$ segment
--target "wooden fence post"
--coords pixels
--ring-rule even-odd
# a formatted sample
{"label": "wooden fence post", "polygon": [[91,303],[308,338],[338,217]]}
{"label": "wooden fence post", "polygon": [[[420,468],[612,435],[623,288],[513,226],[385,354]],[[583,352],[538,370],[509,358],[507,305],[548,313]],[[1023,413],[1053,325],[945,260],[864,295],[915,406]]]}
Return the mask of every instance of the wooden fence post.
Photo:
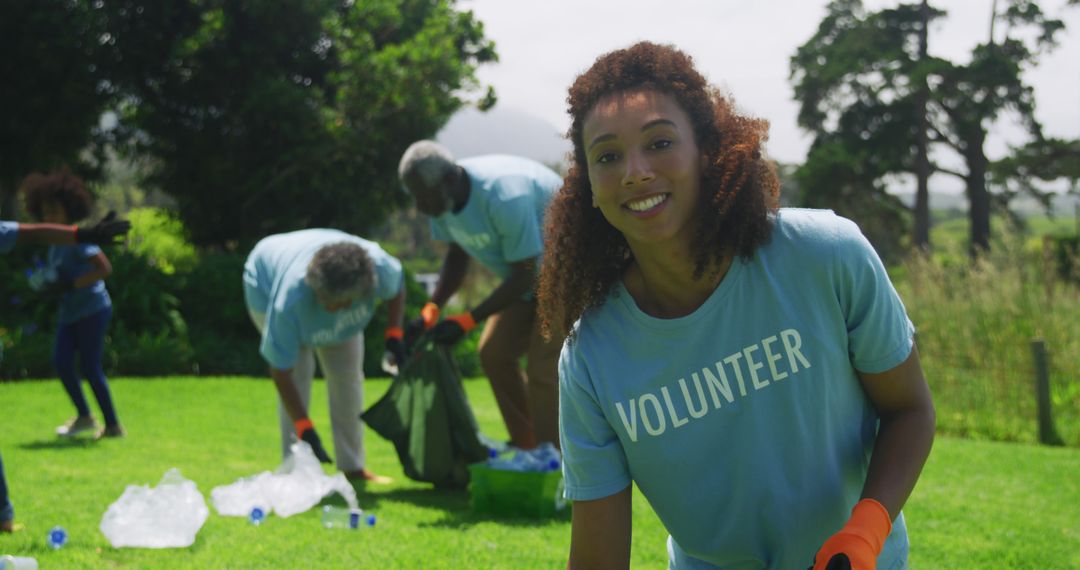
{"label": "wooden fence post", "polygon": [[1039,440],[1042,444],[1058,446],[1063,445],[1063,441],[1057,433],[1053,420],[1050,393],[1048,356],[1046,351],[1045,340],[1036,338],[1031,341],[1031,345],[1035,367],[1035,384],[1037,405]]}

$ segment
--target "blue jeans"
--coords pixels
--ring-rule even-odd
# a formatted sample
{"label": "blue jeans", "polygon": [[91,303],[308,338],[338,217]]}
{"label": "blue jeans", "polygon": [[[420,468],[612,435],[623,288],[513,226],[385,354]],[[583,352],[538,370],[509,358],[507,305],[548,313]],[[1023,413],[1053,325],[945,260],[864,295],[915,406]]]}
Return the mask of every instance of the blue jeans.
{"label": "blue jeans", "polygon": [[112,307],[108,307],[76,322],[61,325],[57,332],[54,350],[54,363],[66,391],[80,416],[89,416],[90,412],[81,387],[80,378],[75,366],[75,354],[79,355],[81,373],[88,381],[103,415],[106,426],[114,426],[118,424],[106,376],[103,371],[102,362],[105,335],[112,313]]}
{"label": "blue jeans", "polygon": [[2,456],[0,456],[0,522],[9,521],[13,520],[14,516],[14,512],[13,507],[9,499],[7,485],[3,467]]}

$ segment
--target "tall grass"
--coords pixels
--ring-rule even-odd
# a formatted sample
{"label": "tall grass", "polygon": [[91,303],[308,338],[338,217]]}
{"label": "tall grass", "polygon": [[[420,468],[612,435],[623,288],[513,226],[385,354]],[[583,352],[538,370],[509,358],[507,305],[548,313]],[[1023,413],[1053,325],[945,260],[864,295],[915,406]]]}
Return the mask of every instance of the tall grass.
{"label": "tall grass", "polygon": [[940,432],[967,437],[1011,441],[1038,441],[1032,339],[1045,339],[1050,361],[1051,396],[1058,432],[1069,446],[1080,445],[1080,285],[1063,280],[1036,240],[1025,245],[1017,235],[1005,235],[994,244],[994,249],[973,262],[962,256],[913,257],[897,272],[895,283],[917,328],[917,338],[927,378],[934,394]]}

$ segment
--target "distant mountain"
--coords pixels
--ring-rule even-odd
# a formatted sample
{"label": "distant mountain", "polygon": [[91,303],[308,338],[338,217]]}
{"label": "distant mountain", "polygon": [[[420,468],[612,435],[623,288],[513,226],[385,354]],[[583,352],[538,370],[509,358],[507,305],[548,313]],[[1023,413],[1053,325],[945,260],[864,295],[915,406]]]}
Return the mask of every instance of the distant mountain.
{"label": "distant mountain", "polygon": [[452,152],[456,158],[495,153],[519,155],[548,164],[565,164],[565,157],[572,147],[554,125],[527,112],[496,107],[485,114],[473,108],[465,108],[454,115],[436,138]]}

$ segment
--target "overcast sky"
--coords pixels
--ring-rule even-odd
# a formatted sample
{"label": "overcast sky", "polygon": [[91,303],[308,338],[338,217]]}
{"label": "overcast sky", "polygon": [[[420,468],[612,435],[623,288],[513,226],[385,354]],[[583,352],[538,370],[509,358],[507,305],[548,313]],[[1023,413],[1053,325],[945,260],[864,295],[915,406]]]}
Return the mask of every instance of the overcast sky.
{"label": "overcast sky", "polygon": [[[530,113],[551,124],[562,135],[569,126],[564,103],[569,84],[601,54],[643,40],[672,43],[690,54],[709,81],[729,90],[743,109],[772,122],[769,154],[783,162],[802,162],[811,139],[796,126],[797,107],[788,77],[790,56],[813,34],[824,14],[824,0],[513,0],[459,0],[459,9],[472,10],[484,24],[485,35],[496,42],[500,62],[480,68],[479,80],[496,88],[499,102],[497,107]],[[1040,60],[1040,66],[1026,73],[1027,82],[1035,87],[1038,104],[1037,115],[1051,136],[1080,138],[1080,8],[1065,9],[1065,0],[1043,0],[1040,4],[1048,14],[1065,19],[1067,29],[1057,50]],[[931,28],[929,49],[932,54],[963,62],[974,45],[988,37],[991,0],[939,0],[931,4],[950,13]],[[1019,142],[1019,131],[998,122],[986,147],[992,159],[1004,152],[1008,141]],[[897,2],[870,0],[863,2],[870,10],[894,6]]]}

